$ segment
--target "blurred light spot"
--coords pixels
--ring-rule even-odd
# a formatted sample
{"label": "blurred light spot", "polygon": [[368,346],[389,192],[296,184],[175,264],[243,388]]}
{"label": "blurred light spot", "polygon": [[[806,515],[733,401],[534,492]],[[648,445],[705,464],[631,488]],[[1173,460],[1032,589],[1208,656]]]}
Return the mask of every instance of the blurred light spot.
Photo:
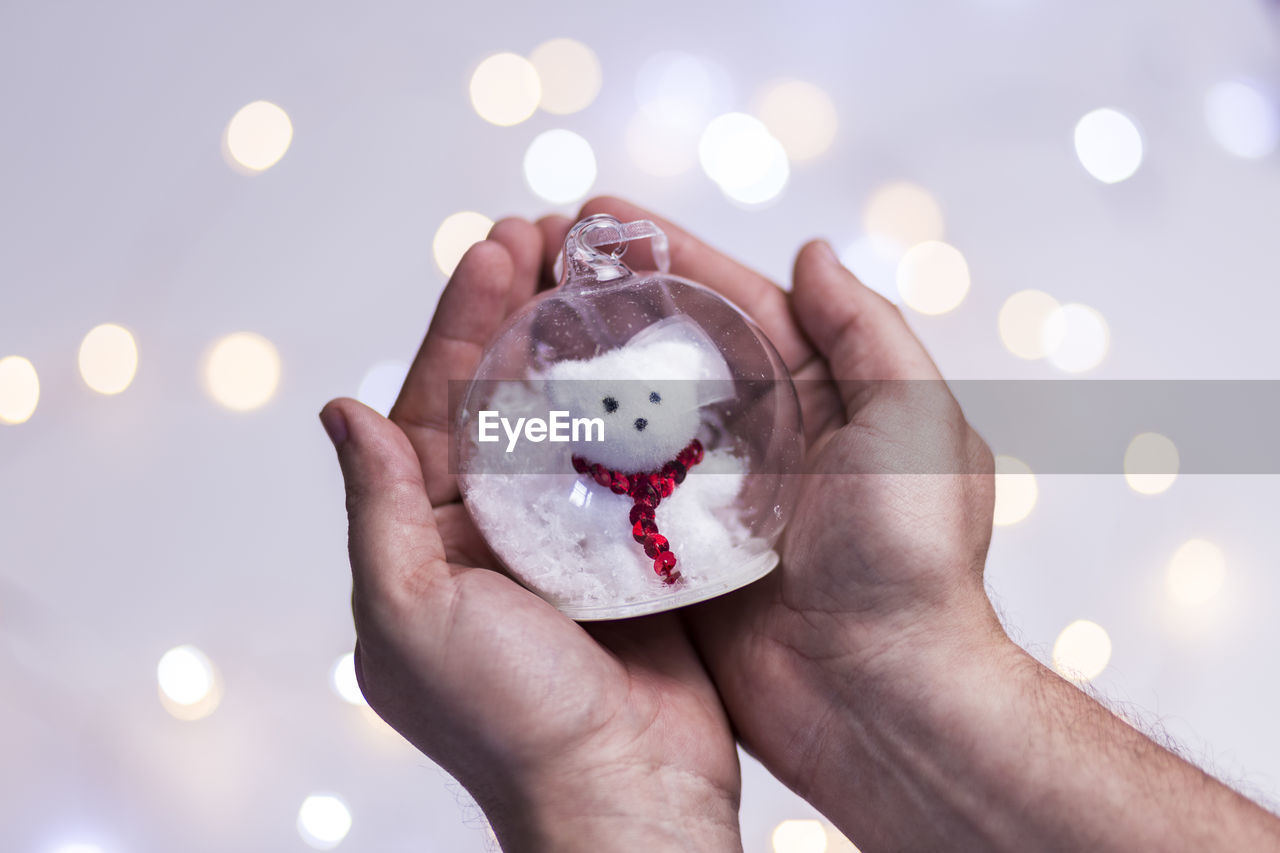
{"label": "blurred light spot", "polygon": [[293,126],[287,113],[280,107],[268,101],[255,101],[243,107],[232,117],[224,133],[224,151],[232,165],[241,167],[251,173],[258,173],[275,165],[284,155],[290,146],[293,135]]}
{"label": "blurred light spot", "polygon": [[335,664],[332,671],[332,683],[335,690],[342,699],[353,705],[366,705],[367,703],[359,687],[354,661],[354,653],[347,653],[340,657]]}
{"label": "blurred light spot", "polygon": [[1108,351],[1110,340],[1109,331],[1106,321],[1098,311],[1084,304],[1072,303],[1061,306],[1053,311],[1045,322],[1044,337],[1050,362],[1063,371],[1075,373],[1087,371],[1101,363]]}
{"label": "blurred light spot", "polygon": [[130,385],[134,378],[138,364],[138,352],[133,335],[123,327],[113,324],[103,324],[94,328],[86,335],[81,344],[78,357],[79,370],[85,382],[92,390],[108,395],[120,393]]}
{"label": "blurred light spot", "polygon": [[219,339],[210,350],[205,361],[205,374],[206,388],[216,402],[234,411],[247,411],[261,407],[271,399],[278,387],[281,371],[280,359],[276,348],[269,340],[253,332],[237,332]]}
{"label": "blurred light spot", "polygon": [[500,53],[488,57],[477,66],[471,77],[469,91],[472,105],[481,118],[495,125],[508,126],[517,124],[529,118],[536,110],[543,95],[538,74],[533,64],[515,53]]}
{"label": "blurred light spot", "polygon": [[659,177],[668,177],[684,174],[696,164],[697,134],[690,126],[678,123],[656,120],[641,111],[629,121],[625,133],[625,141],[628,152],[635,164],[644,172]]}
{"label": "blurred light spot", "polygon": [[827,849],[827,834],[823,825],[819,820],[786,820],[779,823],[772,833],[771,841],[774,853],[824,853]]}
{"label": "blurred light spot", "polygon": [[706,59],[674,51],[665,51],[654,55],[643,63],[637,75],[636,89],[637,99],[643,112],[656,121],[674,125],[696,126],[727,107],[731,101],[730,77],[721,67]]}
{"label": "blurred light spot", "polygon": [[1110,184],[1125,180],[1134,174],[1141,164],[1143,156],[1143,142],[1139,130],[1131,119],[1114,109],[1104,108],[1092,111],[1079,120],[1074,130],[1074,142],[1078,158],[1086,170],[1099,181]]}
{"label": "blurred light spot", "polygon": [[358,706],[360,714],[371,729],[382,735],[392,737],[397,743],[402,743],[403,741],[398,732],[379,716],[375,710],[367,704],[362,704]]}
{"label": "blurred light spot", "polygon": [[541,109],[554,114],[570,114],[584,109],[594,101],[601,87],[602,75],[599,61],[595,53],[586,45],[573,39],[559,38],[542,43],[532,51],[529,58],[538,76],[541,86]]}
{"label": "blurred light spot", "polygon": [[446,217],[435,233],[432,246],[434,258],[438,267],[446,276],[451,275],[463,256],[472,245],[485,239],[494,223],[490,218],[479,213],[471,211],[462,211]]}
{"label": "blurred light spot", "polygon": [[346,836],[350,830],[352,822],[350,811],[341,799],[331,794],[312,794],[305,799],[298,813],[297,826],[299,834],[308,845],[316,849],[327,850],[336,847]]}
{"label": "blurred light spot", "polygon": [[1280,115],[1275,104],[1263,92],[1246,82],[1233,80],[1221,82],[1212,87],[1205,99],[1205,117],[1210,133],[1218,144],[1229,153],[1243,158],[1260,159],[1274,151],[1280,141]]}
{"label": "blurred light spot", "polygon": [[1196,606],[1206,603],[1218,594],[1224,584],[1226,572],[1226,560],[1221,550],[1211,542],[1201,539],[1192,539],[1183,544],[1175,553],[1168,566],[1166,580],[1168,593],[1175,602],[1184,606]]}
{"label": "blurred light spot", "polygon": [[9,424],[20,424],[26,422],[33,414],[38,404],[40,388],[37,373],[31,362],[25,358],[16,355],[0,358],[0,423]]}
{"label": "blurred light spot", "polygon": [[953,310],[963,301],[970,287],[970,276],[967,263],[961,252],[949,244],[938,241],[930,241],[913,245],[903,256],[896,270],[896,283],[903,303],[922,314],[937,315]]}
{"label": "blurred light spot", "polygon": [[1087,682],[1097,677],[1106,667],[1112,654],[1112,645],[1109,635],[1100,625],[1088,620],[1077,620],[1066,626],[1059,635],[1053,647],[1052,658],[1054,668],[1064,677],[1077,682]]}
{"label": "blurred light spot", "polygon": [[408,372],[409,366],[405,363],[395,359],[376,363],[364,376],[357,391],[357,399],[384,416],[388,415],[398,396]]}
{"label": "blurred light spot", "polygon": [[558,204],[565,204],[582,198],[588,193],[597,176],[596,159],[589,143],[576,133],[562,129],[552,129],[539,134],[531,143],[524,156],[523,167],[527,183],[535,194],[547,201]]}
{"label": "blurred light spot", "polygon": [[852,841],[848,838],[835,827],[829,824],[824,824],[827,836],[827,853],[860,853],[859,849],[854,845]]}
{"label": "blurred light spot", "polygon": [[54,848],[50,853],[104,853],[104,849],[100,846],[96,844],[83,842],[73,842],[62,844]]}
{"label": "blurred light spot", "polygon": [[901,298],[896,285],[896,270],[904,252],[898,243],[880,236],[866,235],[856,240],[840,252],[841,263],[847,268],[865,285],[896,304]]}
{"label": "blurred light spot", "polygon": [[922,187],[908,182],[894,182],[882,186],[875,190],[869,199],[863,213],[863,226],[867,234],[891,241],[905,248],[924,242],[941,240],[944,235],[944,222],[941,209],[935,198]]}
{"label": "blurred light spot", "polygon": [[210,660],[198,649],[188,644],[170,650],[163,655],[157,667],[157,677],[162,705],[172,715],[180,719],[190,721],[206,717],[216,709],[221,697],[220,679]]}
{"label": "blurred light spot", "polygon": [[799,80],[782,80],[769,84],[760,95],[755,112],[773,136],[781,143],[791,160],[808,160],[818,157],[829,149],[835,138],[838,125],[837,111],[830,97],[815,84]]}
{"label": "blurred light spot", "polygon": [[1162,493],[1172,486],[1177,477],[1180,460],[1178,450],[1172,441],[1163,435],[1151,431],[1137,435],[1129,444],[1124,455],[1123,469],[1126,481],[1133,490],[1142,494],[1152,495]]}
{"label": "blurred light spot", "polygon": [[757,118],[741,113],[728,113],[713,119],[703,132],[698,145],[699,162],[706,173],[730,199],[745,204],[760,204],[777,196],[785,186],[789,177],[789,165],[786,153],[781,144]]}
{"label": "blurred light spot", "polygon": [[[1046,334],[1049,319],[1061,306],[1051,295],[1035,290],[1024,290],[1013,295],[1006,300],[998,315],[998,328],[1002,343],[1012,354],[1022,359],[1033,360],[1045,357],[1052,350],[1061,342],[1048,340]],[[1060,323],[1053,331],[1059,333],[1063,330]]]}
{"label": "blurred light spot", "polygon": [[1000,455],[995,457],[995,497],[993,523],[997,526],[1009,526],[1024,520],[1032,511],[1038,499],[1038,486],[1034,475],[1029,466],[1020,460],[1006,455]]}

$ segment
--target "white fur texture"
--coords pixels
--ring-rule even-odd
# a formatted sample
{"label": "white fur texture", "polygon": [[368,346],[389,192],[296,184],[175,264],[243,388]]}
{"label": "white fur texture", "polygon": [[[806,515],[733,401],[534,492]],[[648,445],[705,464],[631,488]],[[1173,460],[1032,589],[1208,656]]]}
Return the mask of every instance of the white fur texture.
{"label": "white fur texture", "polygon": [[718,351],[700,328],[684,317],[672,317],[643,330],[626,345],[590,359],[560,362],[545,372],[548,397],[556,408],[569,411],[572,417],[602,418],[604,425],[604,442],[582,441],[573,447],[575,453],[611,469],[629,472],[656,470],[672,459],[695,437],[701,424],[701,407],[715,397],[716,389],[727,385],[728,368]]}

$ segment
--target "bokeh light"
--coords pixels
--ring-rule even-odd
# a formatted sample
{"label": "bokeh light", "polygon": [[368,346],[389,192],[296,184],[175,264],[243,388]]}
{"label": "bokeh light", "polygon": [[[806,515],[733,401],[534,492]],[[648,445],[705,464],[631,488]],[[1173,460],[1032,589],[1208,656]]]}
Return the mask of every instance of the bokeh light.
{"label": "bokeh light", "polygon": [[1272,100],[1255,86],[1240,80],[1222,81],[1211,88],[1205,97],[1205,118],[1210,134],[1223,149],[1236,156],[1251,159],[1261,159],[1275,151],[1280,140],[1280,110]]}
{"label": "bokeh light", "polygon": [[795,161],[809,160],[820,156],[830,148],[837,134],[838,118],[836,107],[828,94],[815,84],[800,80],[780,80],[767,85],[758,96],[755,113],[771,133],[782,145],[788,157]]}
{"label": "bokeh light", "polygon": [[504,52],[489,56],[476,67],[470,80],[469,93],[472,105],[479,116],[490,123],[501,126],[515,125],[529,118],[536,110],[543,95],[538,72],[530,61],[514,53]]}
{"label": "bokeh light", "polygon": [[1038,500],[1038,484],[1032,471],[1026,463],[1014,457],[1006,455],[998,455],[995,459],[995,495],[993,519],[994,526],[1010,526],[1023,520],[1030,514]]}
{"label": "bokeh light", "polygon": [[280,380],[281,368],[280,358],[274,345],[264,337],[252,332],[237,332],[219,339],[210,349],[205,359],[205,385],[208,392],[216,402],[233,411],[249,411],[263,406],[274,396]]}
{"label": "bokeh light", "polygon": [[1224,585],[1226,574],[1226,560],[1222,551],[1214,544],[1205,539],[1190,539],[1179,547],[1170,561],[1166,575],[1166,587],[1171,600],[1184,607],[1194,607],[1205,604],[1216,596]]}
{"label": "bokeh light", "polygon": [[663,51],[652,56],[641,65],[636,78],[636,94],[641,110],[655,121],[672,125],[696,126],[727,108],[732,99],[732,88],[729,75],[724,69],[707,59],[676,51]]}
{"label": "bokeh light", "polygon": [[897,243],[877,236],[866,235],[859,238],[840,251],[839,256],[841,263],[852,272],[866,286],[893,302],[898,303],[901,297],[896,284],[896,271],[904,251]]}
{"label": "bokeh light", "polygon": [[580,111],[592,103],[600,90],[602,82],[601,66],[595,53],[586,45],[570,38],[556,38],[540,44],[531,52],[529,59],[537,74],[541,88],[540,108],[550,113],[563,115]]}
{"label": "bokeh light", "polygon": [[354,653],[346,653],[335,662],[331,674],[331,680],[333,688],[344,701],[357,706],[368,705],[360,689],[355,668]]}
{"label": "bokeh light", "polygon": [[922,314],[937,315],[953,310],[963,301],[970,287],[970,275],[966,259],[955,247],[940,241],[927,241],[913,246],[905,252],[897,267],[896,282],[903,303]]}
{"label": "bokeh light", "polygon": [[657,120],[643,112],[638,112],[628,123],[625,132],[625,143],[631,159],[642,171],[657,177],[671,177],[688,172],[696,163],[698,134],[691,126],[679,123]]}
{"label": "bokeh light", "polygon": [[1059,307],[1050,314],[1044,325],[1044,337],[1049,361],[1058,368],[1066,372],[1077,373],[1088,371],[1099,365],[1107,354],[1110,343],[1110,332],[1105,319],[1097,310],[1083,304],[1071,303]]}
{"label": "bokeh light", "polygon": [[322,794],[318,793],[307,796],[298,811],[297,828],[300,835],[307,844],[315,849],[326,850],[335,848],[349,833],[352,823],[350,811],[342,799],[332,794]]}
{"label": "bokeh light", "polygon": [[78,841],[60,844],[52,849],[49,853],[105,853],[104,848],[97,844],[88,842]]}
{"label": "bokeh light", "polygon": [[824,853],[827,849],[827,833],[822,823],[818,820],[804,819],[802,820],[785,820],[778,824],[771,836],[772,850],[776,853]]}
{"label": "bokeh light", "polygon": [[194,646],[184,645],[169,650],[161,657],[156,670],[161,703],[170,714],[182,720],[193,721],[206,717],[216,709],[221,697],[221,685],[218,673],[206,655]]}
{"label": "bokeh light", "polygon": [[275,103],[259,100],[243,106],[232,118],[224,131],[224,152],[232,165],[247,173],[259,173],[272,167],[284,156],[291,144],[293,136],[293,125],[287,113]]}
{"label": "bokeh light", "polygon": [[451,275],[461,259],[472,245],[485,239],[493,226],[493,220],[482,214],[472,211],[462,211],[450,215],[444,219],[434,235],[432,246],[434,258],[438,268],[447,276]]}
{"label": "bokeh light", "polygon": [[1143,140],[1138,128],[1130,118],[1115,109],[1103,108],[1092,111],[1079,120],[1074,131],[1074,143],[1078,158],[1088,173],[1101,182],[1110,184],[1122,181],[1132,176],[1140,166],[1143,158]]}
{"label": "bokeh light", "polygon": [[583,198],[589,191],[597,176],[597,163],[590,144],[578,134],[562,129],[553,129],[541,133],[531,142],[524,156],[523,169],[526,181],[534,193],[545,200],[557,204],[566,204]]}
{"label": "bokeh light", "polygon": [[0,423],[14,425],[26,422],[34,413],[39,402],[40,388],[37,372],[29,360],[21,356],[11,355],[0,359]]}
{"label": "bokeh light", "polygon": [[361,381],[356,395],[358,400],[383,415],[388,415],[396,400],[404,383],[409,367],[407,363],[397,360],[386,360],[373,365],[366,373]]}
{"label": "bokeh light", "polygon": [[1169,438],[1159,433],[1146,432],[1133,437],[1124,454],[1123,469],[1126,481],[1133,490],[1141,494],[1154,495],[1168,490],[1177,478],[1180,460],[1177,448]]}
{"label": "bokeh light", "polygon": [[944,237],[944,220],[941,208],[936,199],[923,187],[907,182],[892,182],[876,189],[869,198],[863,211],[863,228],[868,235],[889,241],[906,249],[923,242],[938,241]]}
{"label": "bokeh light", "polygon": [[1100,675],[1109,663],[1112,652],[1112,644],[1108,633],[1098,624],[1088,620],[1077,620],[1066,626],[1059,635],[1053,647],[1052,656],[1053,667],[1062,676],[1078,683],[1091,681]]}
{"label": "bokeh light", "polygon": [[103,324],[92,329],[82,341],[78,355],[78,365],[83,380],[93,390],[106,395],[118,394],[126,389],[132,383],[138,367],[138,352],[134,336],[126,329],[116,324]]}
{"label": "bokeh light", "polygon": [[1050,330],[1048,321],[1061,306],[1051,295],[1035,290],[1025,290],[1014,294],[1005,301],[998,315],[998,328],[1001,341],[1009,352],[1022,359],[1034,360],[1043,358],[1061,342],[1049,339],[1047,332],[1061,334],[1064,330],[1060,323]]}
{"label": "bokeh light", "polygon": [[759,204],[775,198],[785,186],[789,177],[789,165],[786,153],[779,141],[773,137],[761,121],[745,113],[727,113],[712,120],[703,131],[698,144],[699,162],[705,172],[729,198],[744,204]]}

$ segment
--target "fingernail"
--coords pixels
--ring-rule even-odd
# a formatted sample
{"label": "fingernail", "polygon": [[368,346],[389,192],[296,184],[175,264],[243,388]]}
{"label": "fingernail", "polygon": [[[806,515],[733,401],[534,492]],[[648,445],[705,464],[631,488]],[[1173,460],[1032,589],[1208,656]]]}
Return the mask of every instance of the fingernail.
{"label": "fingernail", "polygon": [[323,409],[319,415],[322,424],[335,449],[340,449],[348,437],[348,427],[345,417],[339,409],[332,405]]}

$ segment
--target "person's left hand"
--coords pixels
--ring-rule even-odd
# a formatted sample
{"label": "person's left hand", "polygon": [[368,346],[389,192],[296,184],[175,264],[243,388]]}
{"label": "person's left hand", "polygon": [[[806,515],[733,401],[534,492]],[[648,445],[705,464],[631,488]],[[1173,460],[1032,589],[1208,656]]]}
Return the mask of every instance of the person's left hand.
{"label": "person's left hand", "polygon": [[320,415],[338,453],[347,488],[357,668],[361,689],[376,712],[471,791],[507,850],[740,849],[737,812],[741,780],[734,740],[719,699],[678,619],[672,614],[582,627],[501,573],[463,506],[448,458],[452,412],[447,383],[472,377],[485,344],[508,314],[534,296],[546,257],[558,252],[570,223],[559,216],[538,223],[506,219],[463,257],[444,293],[389,421],[350,398],[331,401]]}

